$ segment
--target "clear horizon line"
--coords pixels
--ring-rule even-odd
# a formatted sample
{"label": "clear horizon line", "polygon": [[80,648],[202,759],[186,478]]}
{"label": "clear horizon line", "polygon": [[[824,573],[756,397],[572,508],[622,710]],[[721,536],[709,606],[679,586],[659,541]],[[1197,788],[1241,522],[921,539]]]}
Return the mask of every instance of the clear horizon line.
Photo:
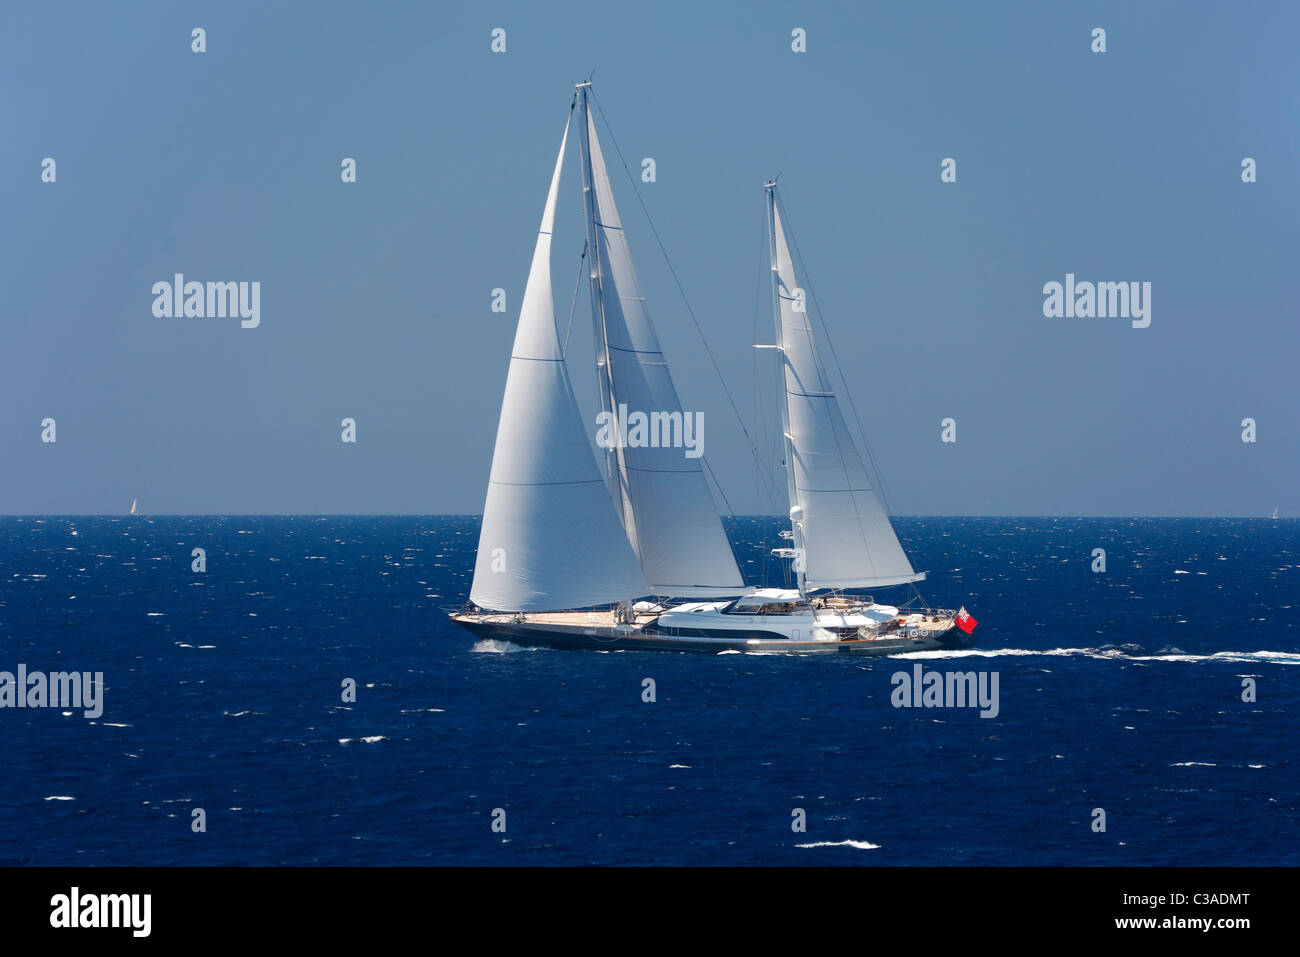
{"label": "clear horizon line", "polygon": [[[0,513],[0,519],[17,518],[153,518],[176,517],[211,518],[270,518],[293,517],[316,518],[481,518],[483,513],[443,512],[413,513],[409,512],[236,512],[214,513],[176,512],[150,512],[133,514],[129,512],[96,512],[80,513],[52,512],[48,513]],[[1144,514],[1088,513],[1046,513],[1042,514],[1014,513],[901,513],[888,515],[889,519],[928,518],[982,518],[1139,519],[1238,519],[1283,520],[1290,517],[1255,514]],[[724,520],[730,519],[755,518],[783,520],[787,517],[779,513],[738,513],[720,517]]]}

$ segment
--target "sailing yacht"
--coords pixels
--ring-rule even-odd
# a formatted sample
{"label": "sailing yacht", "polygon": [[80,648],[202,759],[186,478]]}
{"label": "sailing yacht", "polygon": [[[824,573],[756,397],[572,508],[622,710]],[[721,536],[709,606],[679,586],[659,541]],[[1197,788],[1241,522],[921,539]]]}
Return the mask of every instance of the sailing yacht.
{"label": "sailing yacht", "polygon": [[129,513],[129,514],[134,515],[139,515],[138,506],[138,500],[134,498],[129,512]]}
{"label": "sailing yacht", "polygon": [[589,82],[577,84],[550,184],[520,312],[500,416],[469,604],[450,618],[476,636],[527,646],[643,650],[886,654],[972,645],[974,622],[964,611],[904,610],[856,593],[862,590],[913,584],[926,576],[914,571],[870,482],[820,358],[798,287],[773,183],[765,184],[776,345],[784,365],[781,402],[790,526],[780,534],[791,546],[772,549],[775,556],[791,560],[797,588],[752,588],[744,584],[700,461],[674,446],[598,440],[604,456],[595,455],[574,394],[555,320],[550,271],[551,242],[559,186],[570,130],[578,125],[599,398],[602,415],[626,418],[627,408],[681,422],[684,414],[640,287],[591,113]]}

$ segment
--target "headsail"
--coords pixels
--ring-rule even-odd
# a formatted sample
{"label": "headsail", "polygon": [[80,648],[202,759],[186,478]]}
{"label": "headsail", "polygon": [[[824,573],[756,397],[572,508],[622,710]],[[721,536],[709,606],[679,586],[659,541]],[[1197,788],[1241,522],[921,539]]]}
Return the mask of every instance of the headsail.
{"label": "headsail", "polygon": [[551,234],[569,127],[567,123],[548,196],[521,308],[501,412],[470,598],[479,607],[501,611],[538,611],[588,607],[648,595],[651,590],[612,508],[578,409],[556,329],[550,277]]}
{"label": "headsail", "polygon": [[[698,457],[687,457],[684,447],[626,447],[611,449],[608,457],[610,492],[630,540],[655,594],[684,597],[734,595],[746,590]],[[683,411],[647,309],[621,222],[584,88],[581,92],[586,132],[584,162],[592,268],[593,313],[602,411],[666,416],[662,421],[685,425]]]}
{"label": "headsail", "polygon": [[775,198],[775,184],[768,184],[770,246],[776,303],[778,343],[784,361],[785,413],[792,512],[797,505],[796,544],[803,549],[804,583],[807,588],[883,587],[924,579],[913,569],[870,482],[861,457],[844,420],[832,382],[818,356],[806,300],[798,285]]}

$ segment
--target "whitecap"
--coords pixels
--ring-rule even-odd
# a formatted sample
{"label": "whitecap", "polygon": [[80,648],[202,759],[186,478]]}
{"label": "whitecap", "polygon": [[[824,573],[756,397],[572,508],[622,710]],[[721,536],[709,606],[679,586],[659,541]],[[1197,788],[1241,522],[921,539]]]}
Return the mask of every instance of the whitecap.
{"label": "whitecap", "polygon": [[536,650],[521,646],[507,640],[489,639],[484,639],[475,643],[470,650],[476,653],[485,653],[502,654]]}
{"label": "whitecap", "polygon": [[882,845],[877,845],[864,841],[845,840],[841,841],[823,841],[796,845],[795,847],[804,848],[828,847],[833,846],[846,846],[861,850],[874,849],[878,849]]}

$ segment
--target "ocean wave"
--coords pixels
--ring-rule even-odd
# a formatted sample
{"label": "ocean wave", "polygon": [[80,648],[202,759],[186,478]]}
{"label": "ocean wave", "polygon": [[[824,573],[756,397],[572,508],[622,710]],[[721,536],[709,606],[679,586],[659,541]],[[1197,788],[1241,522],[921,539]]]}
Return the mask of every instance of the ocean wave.
{"label": "ocean wave", "polygon": [[850,847],[861,850],[878,849],[882,845],[877,845],[864,841],[845,840],[841,841],[823,841],[794,845],[799,848],[812,848],[821,847],[844,846]]}

